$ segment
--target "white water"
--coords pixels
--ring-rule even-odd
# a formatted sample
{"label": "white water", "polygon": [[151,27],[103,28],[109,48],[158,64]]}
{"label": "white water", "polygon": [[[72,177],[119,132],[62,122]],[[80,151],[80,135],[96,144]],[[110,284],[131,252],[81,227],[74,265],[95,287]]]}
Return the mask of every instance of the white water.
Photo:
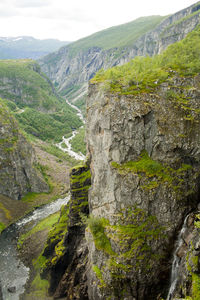
{"label": "white water", "polygon": [[79,117],[83,122],[85,125],[85,120],[80,109],[74,105],[72,104],[67,100],[66,99],[66,103],[76,110],[77,112],[77,116],[79,116]]}
{"label": "white water", "polygon": [[[72,145],[71,147],[70,141],[75,137],[78,132],[76,129],[69,138],[62,137],[62,141],[59,143],[55,145],[64,152],[66,152],[72,157],[73,157],[78,160],[85,160],[85,155],[84,155],[80,152],[81,153],[77,153],[72,150]],[[66,99],[66,103],[76,110],[77,111],[77,115],[82,121],[85,125],[85,121],[83,116],[79,108],[72,104],[67,100]],[[65,145],[65,147],[62,146],[63,142]]]}
{"label": "white water", "polygon": [[184,223],[180,232],[179,233],[176,243],[175,252],[174,250],[173,259],[171,274],[170,281],[170,286],[167,298],[167,300],[171,300],[174,298],[172,298],[174,294],[176,287],[178,279],[180,263],[181,262],[181,258],[176,255],[176,254],[179,249],[183,244],[183,240],[182,238],[185,231],[187,227],[187,220],[189,215],[187,215],[184,221]]}
{"label": "white water", "polygon": [[[24,225],[29,223],[33,227],[41,220],[52,214],[56,212],[60,209],[62,205],[67,204],[70,196],[65,197],[67,198],[62,199],[58,199],[52,203],[48,204],[36,209],[31,213],[27,216],[17,222],[18,223],[13,224],[3,231],[0,237],[0,281],[2,292],[2,300],[19,300],[19,296],[24,292],[24,287],[29,277],[29,270],[18,257],[17,248],[17,242],[19,235],[23,230],[24,234]],[[16,293],[10,293],[7,289],[11,287],[16,287]]]}

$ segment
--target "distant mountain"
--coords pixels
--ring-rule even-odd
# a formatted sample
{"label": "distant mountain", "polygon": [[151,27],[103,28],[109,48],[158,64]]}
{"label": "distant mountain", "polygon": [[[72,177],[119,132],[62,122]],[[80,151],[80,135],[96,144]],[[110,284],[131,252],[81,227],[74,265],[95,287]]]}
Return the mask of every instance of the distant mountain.
{"label": "distant mountain", "polygon": [[46,39],[42,40],[27,36],[20,36],[18,37],[0,37],[0,59],[20,59],[22,58],[37,59],[51,52],[56,51],[61,47],[70,43],[71,42],[64,41],[60,41],[56,39]]}

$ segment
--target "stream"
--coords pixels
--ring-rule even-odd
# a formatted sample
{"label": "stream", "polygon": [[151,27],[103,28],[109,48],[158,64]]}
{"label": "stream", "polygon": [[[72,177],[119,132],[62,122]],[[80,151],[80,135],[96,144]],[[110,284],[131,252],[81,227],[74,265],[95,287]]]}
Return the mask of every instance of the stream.
{"label": "stream", "polygon": [[[78,160],[85,160],[85,155],[84,155],[81,153],[77,153],[73,151],[71,146],[70,141],[75,137],[78,132],[77,130],[74,130],[72,134],[73,135],[68,138],[62,137],[62,141],[59,143],[55,145],[64,152],[66,152],[72,157],[73,157]],[[82,121],[85,125],[85,121],[81,111],[79,108],[72,104],[67,100],[66,99],[66,103],[76,110],[77,111],[77,115]],[[64,143],[66,147],[62,147],[63,143]],[[80,128],[82,128],[81,126]]]}
{"label": "stream", "polygon": [[61,206],[67,204],[70,196],[65,197],[67,198],[62,199],[58,199],[51,203],[35,209],[34,211],[21,219],[4,230],[0,236],[0,300],[18,300],[20,295],[25,291],[24,286],[27,281],[29,277],[29,268],[25,266],[18,256],[17,245],[17,241],[20,234],[30,230],[30,226],[28,229],[24,229],[25,225],[31,225],[31,229],[32,228],[43,219],[52,214],[60,210]]}

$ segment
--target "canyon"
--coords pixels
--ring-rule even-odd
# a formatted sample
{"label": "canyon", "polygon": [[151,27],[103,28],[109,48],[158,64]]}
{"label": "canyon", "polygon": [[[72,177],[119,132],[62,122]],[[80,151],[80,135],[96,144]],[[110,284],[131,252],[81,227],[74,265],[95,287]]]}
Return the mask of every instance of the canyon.
{"label": "canyon", "polygon": [[[39,107],[35,108],[33,98],[26,95],[18,99],[17,106],[12,117],[6,107],[5,89],[10,92],[10,80],[4,80],[5,85],[0,90],[0,94],[5,98],[2,104],[1,131],[5,136],[0,146],[0,154],[4,163],[9,162],[0,172],[3,181],[1,193],[16,200],[21,198],[28,192],[48,192],[48,185],[42,177],[41,169],[34,168],[34,151],[19,131],[14,115],[28,135],[33,133],[34,138],[40,137],[44,143],[50,143],[41,130],[33,131],[22,118],[30,107],[24,107],[29,101],[38,115],[42,113],[61,123],[66,122],[66,134],[70,134],[83,125],[85,119],[77,120],[77,116],[72,117],[74,124],[67,122],[70,114],[81,113],[79,109],[72,106],[82,98],[86,103],[86,136],[87,154],[84,161],[71,165],[68,187],[70,191],[70,199],[61,209],[60,214],[42,241],[43,246],[31,262],[31,275],[24,291],[20,298],[24,300],[39,299],[110,300],[151,300],[200,299],[200,184],[200,129],[200,77],[199,73],[200,33],[199,21],[200,3],[198,2],[192,6],[165,18],[158,17],[142,19],[153,27],[141,34],[130,44],[107,48],[94,43],[93,47],[82,46],[87,39],[69,45],[39,61],[40,66],[31,63],[28,68],[35,71],[48,83],[49,101],[39,102]],[[55,139],[51,137],[51,141],[63,148],[63,140],[67,145],[71,140],[70,136],[65,137],[62,127]],[[21,96],[19,89],[12,89],[12,95]],[[26,238],[22,245],[21,255],[26,252]],[[63,115],[65,103],[69,110]],[[61,93],[65,100],[60,99],[57,93]],[[46,75],[53,81],[56,87],[51,84]],[[46,74],[41,73],[41,68]]]}

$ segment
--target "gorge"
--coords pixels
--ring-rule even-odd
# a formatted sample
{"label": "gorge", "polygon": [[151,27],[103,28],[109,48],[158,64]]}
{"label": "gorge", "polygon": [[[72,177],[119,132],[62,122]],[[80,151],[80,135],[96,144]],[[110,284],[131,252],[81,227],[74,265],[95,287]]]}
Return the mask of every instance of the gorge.
{"label": "gorge", "polygon": [[[104,46],[98,44],[100,33],[69,45],[39,61],[40,66],[34,62],[23,62],[28,73],[39,82],[37,97],[24,87],[25,77],[20,77],[15,88],[9,76],[1,75],[0,94],[2,98],[2,115],[0,121],[1,131],[4,136],[0,145],[0,158],[4,167],[0,169],[2,194],[22,202],[26,193],[42,192],[46,194],[36,196],[45,198],[48,192],[52,193],[48,179],[58,168],[63,153],[51,158],[57,152],[56,144],[64,150],[63,141],[68,145],[73,135],[84,125],[83,113],[86,114],[86,138],[87,157],[75,155],[76,161],[66,160],[70,170],[64,165],[63,173],[69,174],[68,183],[64,186],[57,177],[53,185],[60,188],[55,191],[64,197],[53,194],[62,206],[60,213],[46,230],[41,242],[42,246],[37,254],[32,253],[30,244],[42,235],[42,229],[32,233],[33,223],[27,231],[28,236],[20,234],[18,243],[23,260],[30,268],[31,272],[24,291],[20,286],[19,293],[16,284],[3,286],[1,299],[42,300],[62,299],[85,300],[200,300],[200,214],[199,210],[200,196],[200,67],[199,57],[200,53],[200,1],[192,6],[165,18],[157,16],[137,20],[141,31],[141,23],[145,23],[144,30],[128,44]],[[26,148],[33,149],[27,145],[20,129],[24,131],[35,150],[26,154]],[[35,168],[34,156],[42,152],[39,168]],[[0,238],[4,239],[0,246],[6,245],[5,237],[12,225],[2,232]],[[14,180],[23,177],[15,175],[20,169],[27,182]],[[34,211],[37,216],[40,209],[44,218],[47,210],[44,206]],[[17,221],[20,228],[30,215]],[[8,292],[8,287],[16,287],[17,293]],[[46,156],[50,163],[45,167],[42,160]],[[55,88],[41,70],[45,72],[54,83]],[[7,120],[15,124],[15,117],[20,125],[9,125]],[[53,213],[52,207],[58,202],[51,202],[48,206]],[[52,201],[52,197],[48,197],[42,204]],[[34,209],[34,194],[30,208]],[[14,237],[14,255],[16,250],[16,238]],[[23,149],[18,149],[18,142],[23,145]],[[114,33],[107,30],[108,37]],[[82,109],[86,99],[86,110]],[[49,129],[48,135],[42,128]],[[25,260],[31,254],[32,260]],[[69,145],[66,152],[70,155]],[[34,213],[29,217],[32,222]],[[42,187],[38,192],[35,187]],[[94,44],[90,46],[94,37]],[[68,100],[64,100],[58,93]],[[38,182],[31,182],[32,178]],[[40,97],[45,94],[44,100]],[[14,128],[14,132],[8,128]]]}

